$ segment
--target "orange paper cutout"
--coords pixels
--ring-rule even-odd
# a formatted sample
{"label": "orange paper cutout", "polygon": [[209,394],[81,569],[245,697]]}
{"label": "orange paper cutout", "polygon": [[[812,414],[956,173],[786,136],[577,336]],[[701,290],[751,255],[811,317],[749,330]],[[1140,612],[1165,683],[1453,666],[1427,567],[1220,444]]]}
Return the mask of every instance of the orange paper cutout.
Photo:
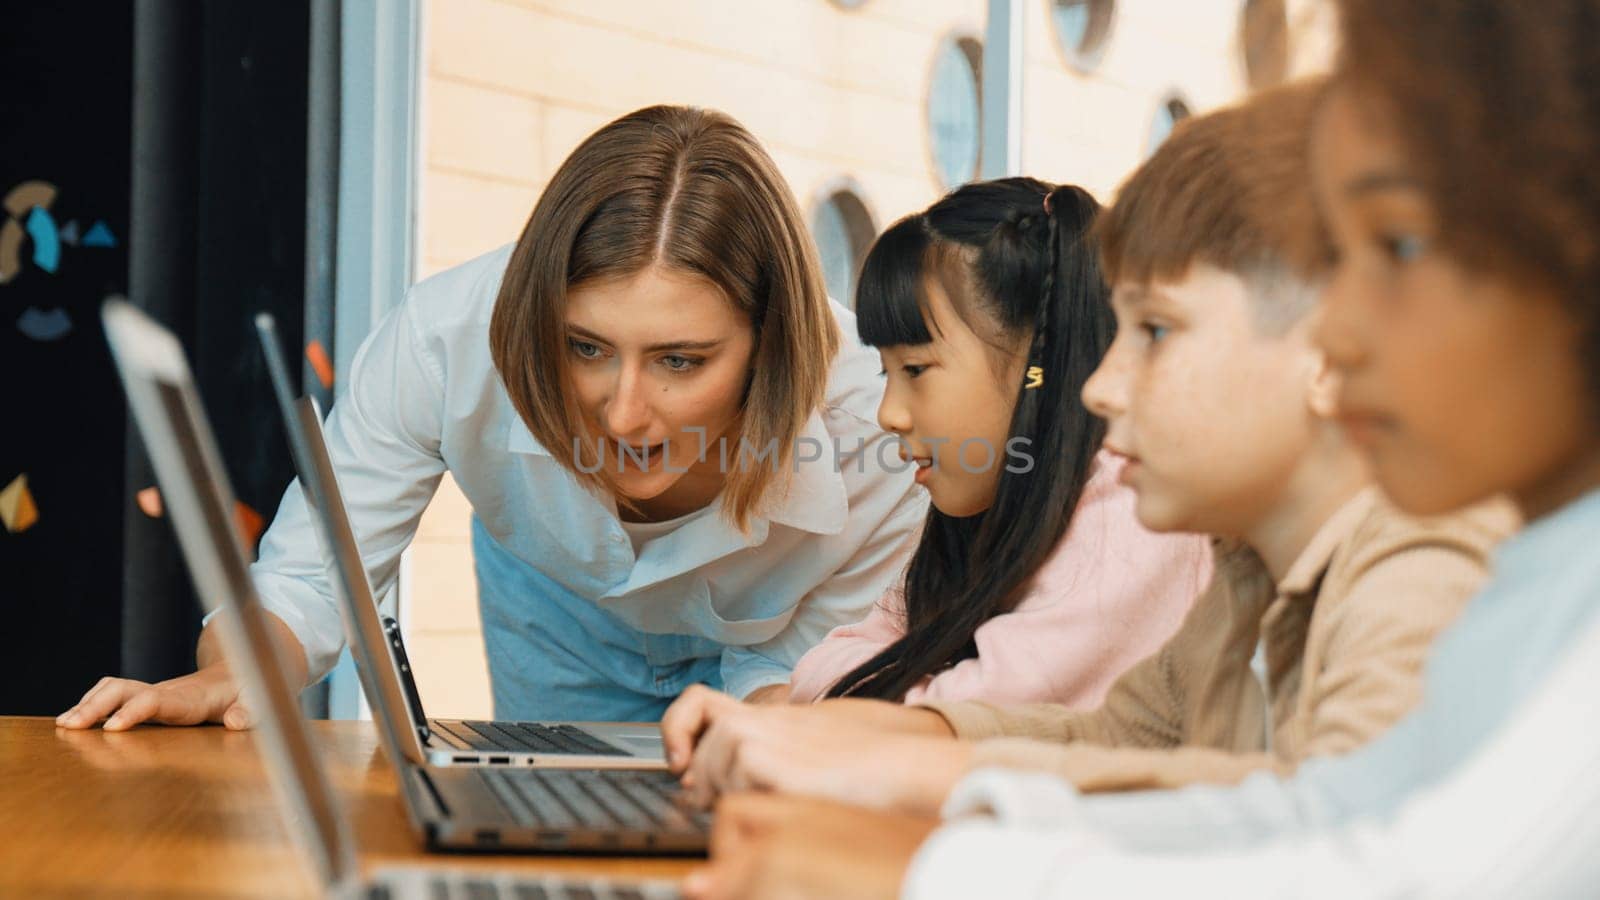
{"label": "orange paper cutout", "polygon": [[27,477],[25,473],[17,475],[0,493],[0,521],[10,533],[19,533],[25,531],[38,521],[39,516],[37,507],[27,486]]}
{"label": "orange paper cutout", "polygon": [[154,486],[150,486],[141,490],[136,493],[136,504],[141,511],[150,518],[160,518],[164,511],[161,495],[158,488]]}
{"label": "orange paper cutout", "polygon": [[264,528],[264,521],[261,515],[241,501],[236,501],[234,512],[235,525],[247,546],[254,547]]}
{"label": "orange paper cutout", "polygon": [[313,340],[307,346],[305,352],[306,360],[310,365],[325,389],[331,389],[334,381],[334,370],[329,356],[319,341]]}

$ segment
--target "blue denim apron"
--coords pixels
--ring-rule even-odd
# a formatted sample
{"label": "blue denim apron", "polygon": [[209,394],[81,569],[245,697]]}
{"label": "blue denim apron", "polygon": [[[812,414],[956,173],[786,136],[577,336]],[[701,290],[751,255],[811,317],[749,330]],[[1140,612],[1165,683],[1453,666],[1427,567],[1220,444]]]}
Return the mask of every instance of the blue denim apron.
{"label": "blue denim apron", "polygon": [[481,616],[496,718],[514,720],[657,721],[670,702],[689,685],[702,682],[720,690],[722,644],[698,635],[648,634],[626,624],[590,600],[574,594],[501,546],[474,515],[471,528]]}

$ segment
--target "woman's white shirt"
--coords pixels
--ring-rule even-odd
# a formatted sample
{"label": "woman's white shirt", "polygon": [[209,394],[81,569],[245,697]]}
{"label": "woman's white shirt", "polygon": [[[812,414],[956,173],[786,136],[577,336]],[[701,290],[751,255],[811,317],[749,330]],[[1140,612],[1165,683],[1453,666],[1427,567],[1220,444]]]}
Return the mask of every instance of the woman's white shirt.
{"label": "woman's white shirt", "polygon": [[[852,312],[833,304],[841,333],[841,352],[832,366],[825,404],[806,423],[787,495],[743,535],[719,514],[686,517],[681,527],[644,543],[638,558],[610,499],[587,490],[536,441],[511,405],[488,349],[488,323],[510,251],[507,246],[421,282],[361,345],[326,424],[329,450],[375,592],[382,597],[395,583],[400,555],[414,535],[421,515],[447,469],[496,543],[549,578],[646,634],[695,635],[725,645],[721,667],[726,690],[739,697],[766,685],[785,683],[795,661],[834,627],[859,621],[906,564],[928,502],[874,419],[882,388],[877,352],[858,343]],[[344,643],[322,557],[298,486],[292,483],[262,543],[252,574],[264,604],[288,624],[304,646],[313,680],[332,667]],[[737,446],[729,448],[730,464],[738,463]]]}

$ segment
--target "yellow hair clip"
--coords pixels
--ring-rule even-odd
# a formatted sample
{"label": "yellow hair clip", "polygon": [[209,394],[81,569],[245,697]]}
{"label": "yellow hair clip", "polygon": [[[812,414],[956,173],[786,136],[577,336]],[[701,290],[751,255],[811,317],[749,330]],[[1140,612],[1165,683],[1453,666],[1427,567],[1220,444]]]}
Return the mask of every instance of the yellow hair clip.
{"label": "yellow hair clip", "polygon": [[1043,367],[1033,366],[1027,369],[1026,374],[1027,381],[1025,382],[1024,389],[1034,389],[1043,385]]}

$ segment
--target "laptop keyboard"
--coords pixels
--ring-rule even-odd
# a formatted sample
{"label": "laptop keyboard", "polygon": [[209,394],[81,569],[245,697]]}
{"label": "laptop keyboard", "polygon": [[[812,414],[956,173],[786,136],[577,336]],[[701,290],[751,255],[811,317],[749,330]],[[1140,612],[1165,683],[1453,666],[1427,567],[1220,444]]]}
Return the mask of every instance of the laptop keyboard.
{"label": "laptop keyboard", "polygon": [[625,770],[561,770],[515,769],[507,770],[484,770],[482,775],[493,792],[520,826],[539,828],[695,832],[705,832],[708,819],[701,813],[687,813],[674,802],[679,790],[676,780],[666,773]]}
{"label": "laptop keyboard", "polygon": [[[428,893],[432,900],[645,900],[646,894],[637,889],[623,885],[580,884],[546,880],[540,882],[512,880],[500,882],[480,878],[435,876],[428,880]],[[366,893],[368,900],[392,900],[393,893],[390,887],[381,883],[370,886]],[[675,891],[665,891],[658,887],[652,892],[654,897],[677,896]]]}
{"label": "laptop keyboard", "polygon": [[510,882],[503,886],[491,881],[481,880],[465,880],[452,882],[442,878],[435,878],[430,885],[431,896],[436,900],[530,900],[644,900],[645,894],[632,888],[619,886],[596,889],[585,885],[552,883]]}
{"label": "laptop keyboard", "polygon": [[576,726],[517,722],[462,721],[459,727],[449,731],[477,751],[522,752],[549,754],[612,756],[628,756],[628,752],[602,741]]}

